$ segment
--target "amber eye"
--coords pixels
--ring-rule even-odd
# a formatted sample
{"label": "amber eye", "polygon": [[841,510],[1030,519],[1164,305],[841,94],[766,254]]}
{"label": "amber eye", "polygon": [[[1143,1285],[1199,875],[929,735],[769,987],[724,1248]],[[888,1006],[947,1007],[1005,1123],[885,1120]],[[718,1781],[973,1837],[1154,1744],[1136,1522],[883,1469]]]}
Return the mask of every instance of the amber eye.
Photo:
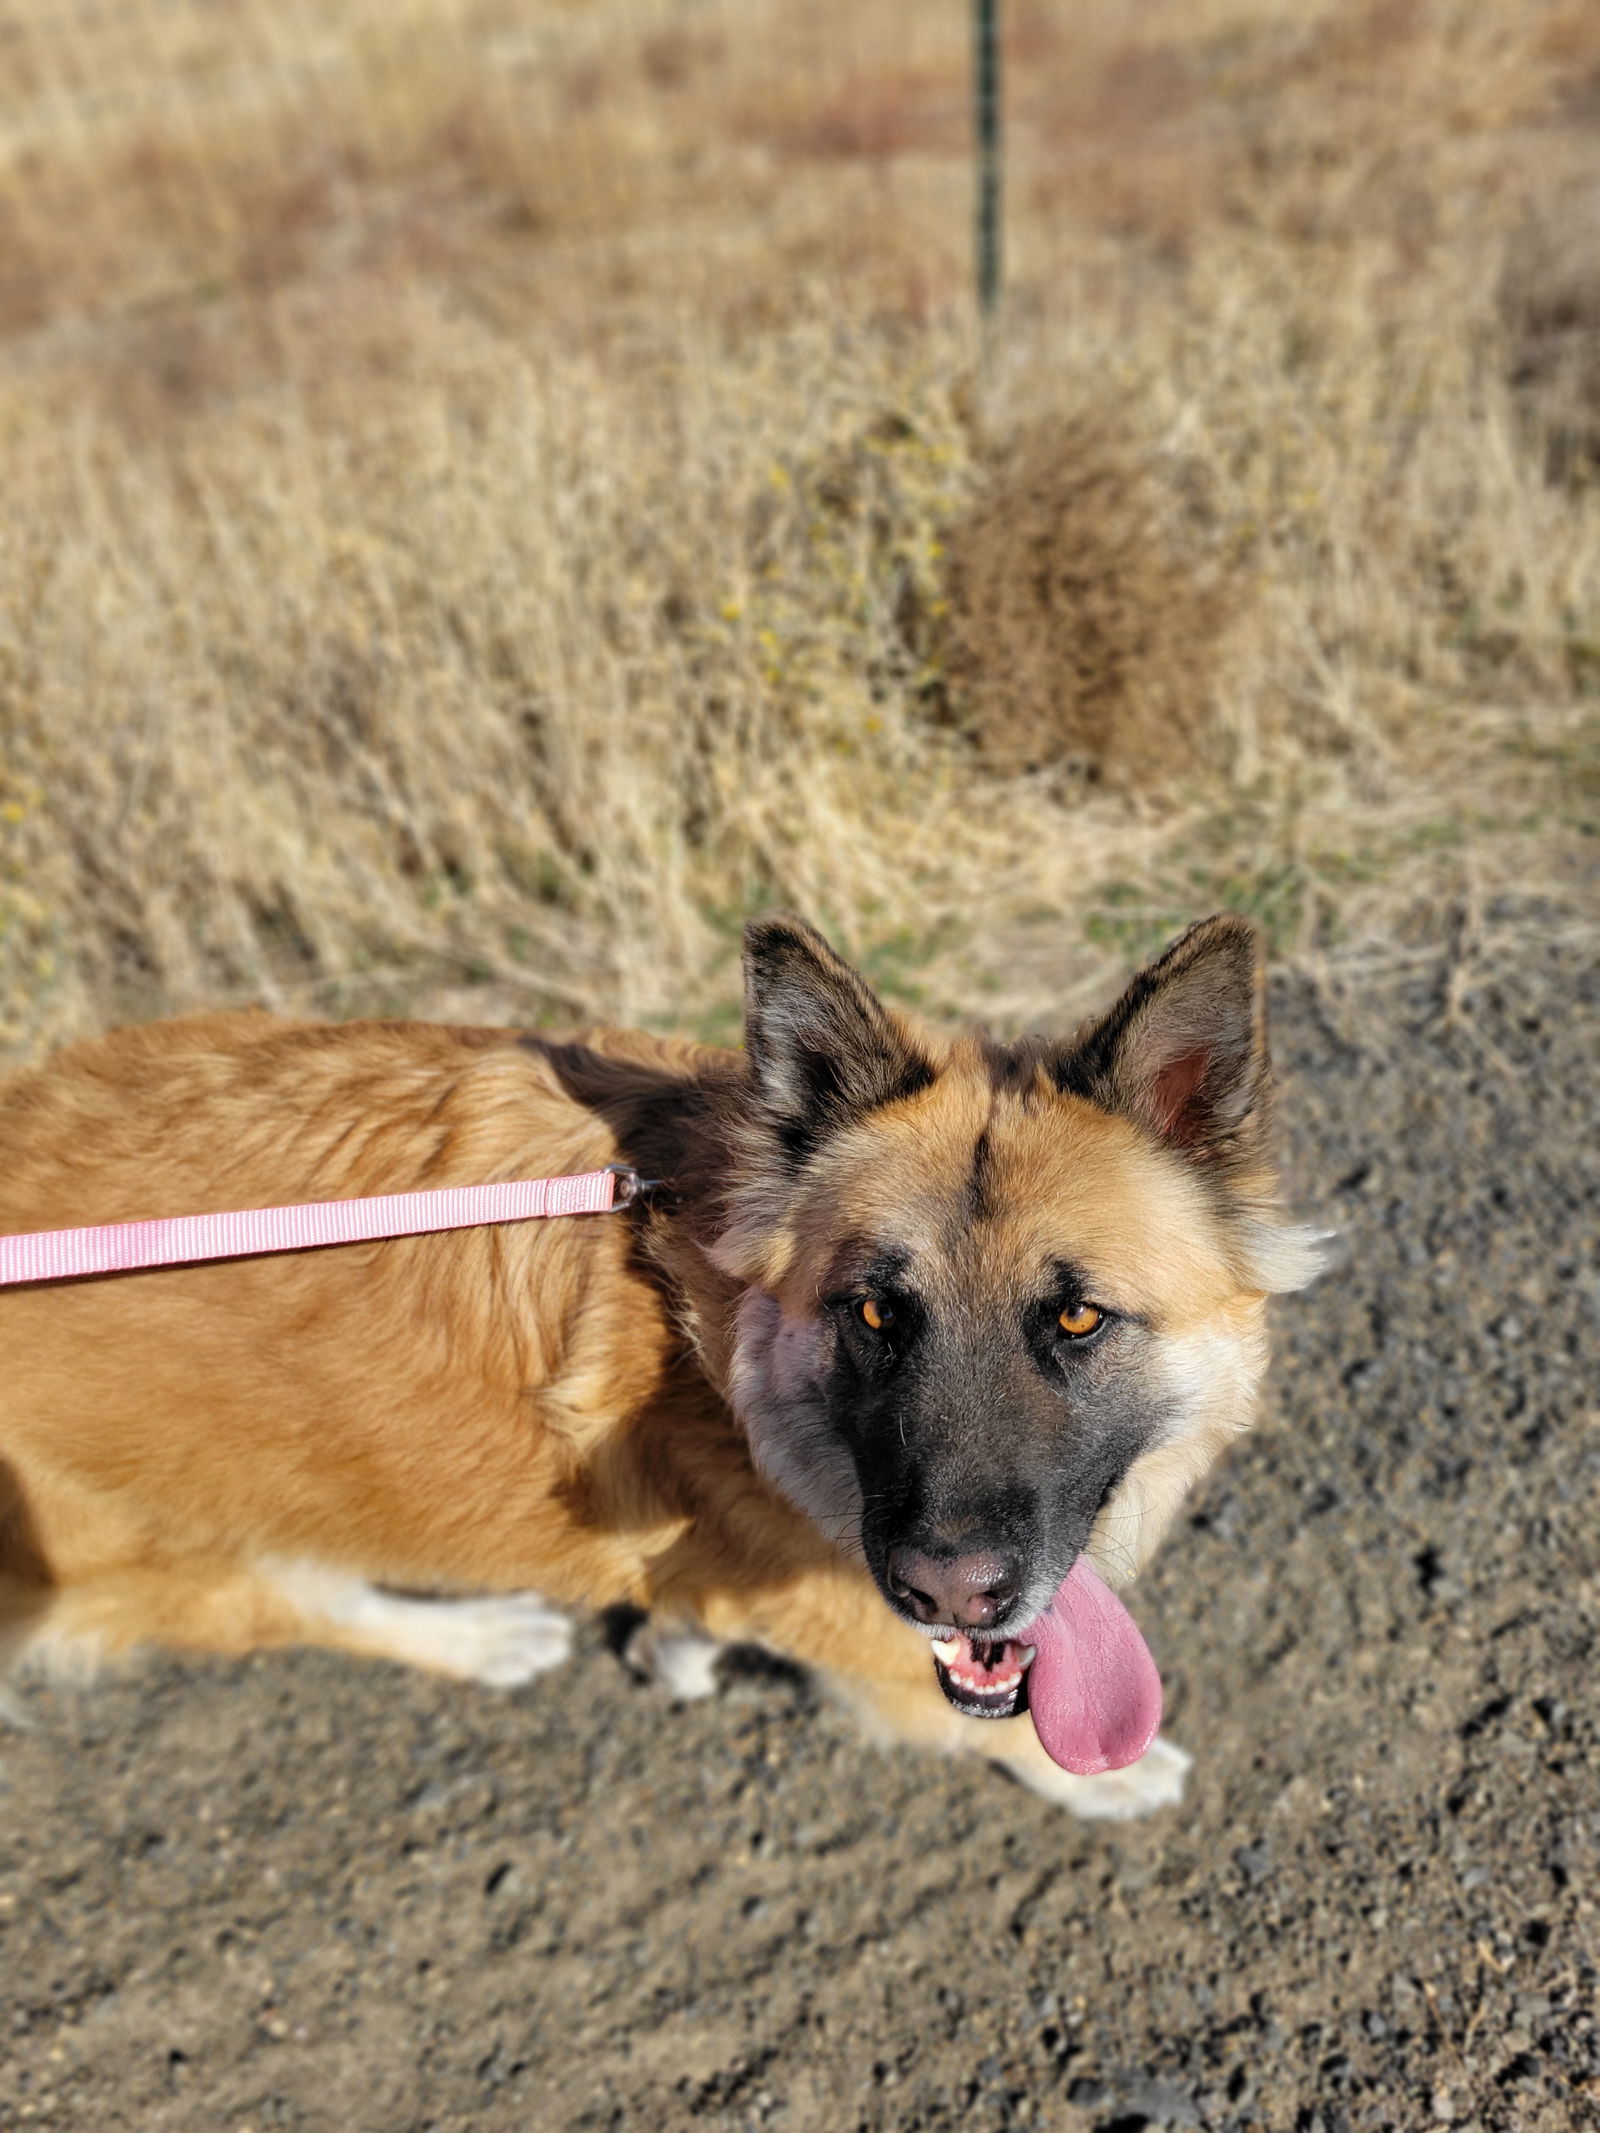
{"label": "amber eye", "polygon": [[1072,1339],[1082,1339],[1093,1333],[1101,1325],[1104,1315],[1098,1307],[1088,1302],[1080,1301],[1063,1310],[1059,1316],[1059,1326]]}
{"label": "amber eye", "polygon": [[883,1331],[894,1319],[894,1311],[888,1304],[870,1296],[859,1298],[856,1308],[859,1318],[866,1327],[875,1332]]}

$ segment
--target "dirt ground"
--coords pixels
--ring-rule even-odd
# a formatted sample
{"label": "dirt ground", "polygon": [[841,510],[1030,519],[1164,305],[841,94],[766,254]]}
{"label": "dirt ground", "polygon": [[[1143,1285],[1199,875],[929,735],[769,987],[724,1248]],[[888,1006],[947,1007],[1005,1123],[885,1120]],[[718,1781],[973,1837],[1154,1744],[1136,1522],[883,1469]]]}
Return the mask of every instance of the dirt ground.
{"label": "dirt ground", "polygon": [[1336,999],[1301,980],[1279,986],[1277,1025],[1296,1198],[1348,1237],[1348,1266],[1284,1308],[1269,1416],[1209,1484],[1134,1595],[1169,1686],[1169,1732],[1197,1757],[1186,1805],[1139,1826],[1079,1825],[988,1771],[876,1752],[779,1669],[736,1667],[719,1701],[683,1709],[627,1677],[595,1623],[566,1671],[509,1697],[311,1654],[216,1666],[153,1661],[88,1690],[25,1691],[32,1728],[0,1741],[0,2126],[391,2133],[766,2127],[784,2133],[1056,2126],[1083,2133],[1165,2126],[1337,2133],[1377,2127],[1600,2127],[1600,1815],[1593,1680],[1600,1620],[1600,1145],[1594,1097],[1600,975],[1573,951],[1546,946],[1501,969]]}

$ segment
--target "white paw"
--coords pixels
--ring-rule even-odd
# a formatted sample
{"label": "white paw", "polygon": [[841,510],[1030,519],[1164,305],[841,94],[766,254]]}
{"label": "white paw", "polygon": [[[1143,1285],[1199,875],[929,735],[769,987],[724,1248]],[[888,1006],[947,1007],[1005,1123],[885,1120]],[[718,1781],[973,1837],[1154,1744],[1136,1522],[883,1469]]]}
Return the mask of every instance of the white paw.
{"label": "white paw", "polygon": [[648,1618],[632,1632],[623,1651],[624,1662],[639,1678],[663,1684],[675,1701],[698,1701],[717,1693],[716,1662],[723,1648],[719,1641],[696,1629],[657,1623]]}
{"label": "white paw", "polygon": [[567,1618],[531,1592],[461,1597],[422,1598],[383,1590],[354,1575],[303,1562],[263,1565],[263,1573],[306,1618],[313,1631],[318,1623],[333,1626],[342,1645],[494,1687],[516,1688],[564,1662],[570,1654],[573,1633]]}
{"label": "white paw", "polygon": [[1040,1749],[1035,1757],[1006,1759],[1007,1767],[1033,1790],[1085,1819],[1131,1820],[1180,1802],[1192,1757],[1160,1735],[1141,1759],[1122,1769],[1089,1776],[1076,1775],[1053,1765]]}
{"label": "white paw", "polygon": [[413,1643],[418,1663],[494,1688],[515,1688],[564,1663],[570,1655],[574,1635],[569,1620],[534,1594],[518,1593],[475,1598],[400,1602],[417,1612],[415,1618],[401,1625],[397,1645]]}

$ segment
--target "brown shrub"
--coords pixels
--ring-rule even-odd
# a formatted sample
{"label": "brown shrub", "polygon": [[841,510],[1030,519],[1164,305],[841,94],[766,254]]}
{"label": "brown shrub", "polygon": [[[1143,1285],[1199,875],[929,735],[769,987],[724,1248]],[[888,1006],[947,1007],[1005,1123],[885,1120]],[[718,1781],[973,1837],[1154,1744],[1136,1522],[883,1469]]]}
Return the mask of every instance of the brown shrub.
{"label": "brown shrub", "polygon": [[1600,180],[1592,171],[1533,202],[1512,245],[1499,295],[1510,341],[1510,377],[1522,412],[1543,452],[1548,475],[1557,481],[1593,473],[1600,464]]}
{"label": "brown shrub", "polygon": [[978,500],[949,533],[948,669],[957,710],[997,769],[1064,767],[1087,779],[1133,788],[1221,762],[1227,755],[1216,707],[1226,632],[1237,598],[1180,553],[1156,479],[1130,447],[1089,420],[1030,427],[1007,449]]}

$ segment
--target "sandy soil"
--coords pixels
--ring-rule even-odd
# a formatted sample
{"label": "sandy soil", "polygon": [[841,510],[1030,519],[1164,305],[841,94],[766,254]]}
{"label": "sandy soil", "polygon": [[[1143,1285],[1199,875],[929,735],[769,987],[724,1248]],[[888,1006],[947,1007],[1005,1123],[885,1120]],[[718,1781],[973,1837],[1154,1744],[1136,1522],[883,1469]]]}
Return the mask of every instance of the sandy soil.
{"label": "sandy soil", "polygon": [[1197,1756],[1189,1802],[1143,1826],[1081,1826],[989,1773],[876,1752],[781,1671],[738,1668],[719,1701],[682,1710],[626,1677],[596,1623],[567,1671],[509,1697],[307,1654],[232,1666],[150,1663],[90,1690],[27,1691],[33,1729],[0,1742],[0,2124],[201,2131],[624,2128],[929,2129],[1213,2127],[1566,2129],[1600,2126],[1595,1665],[1600,1604],[1600,1150],[1592,1092],[1600,979],[1551,951],[1459,985],[1450,1016],[1433,984],[1333,1005],[1306,986],[1280,987],[1278,1028],[1298,1197],[1348,1234],[1349,1267],[1285,1309],[1271,1416],[1215,1478],[1138,1590],[1136,1606],[1169,1679],[1171,1733]]}

